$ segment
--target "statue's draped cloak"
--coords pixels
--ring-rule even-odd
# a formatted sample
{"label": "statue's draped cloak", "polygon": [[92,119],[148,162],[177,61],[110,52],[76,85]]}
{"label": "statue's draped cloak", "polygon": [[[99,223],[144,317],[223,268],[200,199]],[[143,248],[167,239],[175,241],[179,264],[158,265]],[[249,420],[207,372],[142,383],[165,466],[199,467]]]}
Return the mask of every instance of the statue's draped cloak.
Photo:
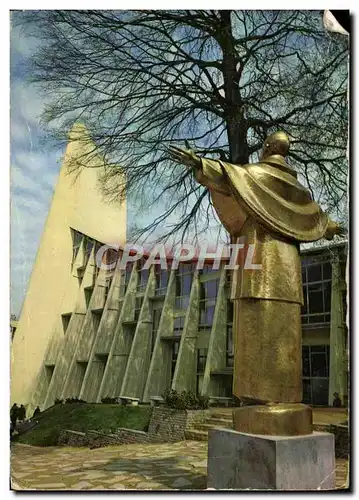
{"label": "statue's draped cloak", "polygon": [[310,192],[297,181],[295,172],[278,154],[266,158],[263,162],[239,166],[220,161],[216,162],[202,158],[203,172],[215,169],[219,174],[218,167],[222,168],[223,183],[228,185],[235,200],[244,207],[245,211],[255,218],[270,231],[275,232],[285,238],[293,239],[299,242],[308,242],[320,240],[325,234],[328,224],[328,216],[311,197]]}
{"label": "statue's draped cloak", "polygon": [[277,155],[266,158],[263,162],[239,166],[216,160],[202,159],[201,168],[195,170],[196,180],[210,189],[213,204],[221,221],[231,236],[232,243],[243,243],[246,250],[250,244],[255,251],[250,263],[260,265],[261,269],[245,269],[245,253],[242,254],[241,267],[233,273],[232,292],[235,307],[234,328],[234,343],[235,347],[233,393],[239,397],[253,398],[259,401],[298,402],[302,399],[301,372],[301,325],[300,316],[303,299],[299,242],[318,240],[325,235],[328,224],[328,217],[312,199],[309,192],[297,181],[295,171],[285,162],[283,157]]}

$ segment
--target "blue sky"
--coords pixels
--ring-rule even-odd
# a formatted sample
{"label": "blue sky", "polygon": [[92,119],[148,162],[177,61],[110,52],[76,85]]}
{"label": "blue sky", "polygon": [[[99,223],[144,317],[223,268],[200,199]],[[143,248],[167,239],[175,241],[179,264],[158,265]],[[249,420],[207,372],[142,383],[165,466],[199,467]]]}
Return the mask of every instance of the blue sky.
{"label": "blue sky", "polygon": [[44,131],[40,128],[39,117],[44,107],[44,98],[39,95],[34,87],[25,85],[25,80],[28,70],[25,59],[34,51],[36,44],[36,40],[23,39],[18,29],[14,28],[11,32],[11,121],[10,127],[11,135],[11,274],[11,312],[19,314],[44,224],[50,204],[53,191],[60,167],[59,161],[62,151],[54,146],[44,143]]}

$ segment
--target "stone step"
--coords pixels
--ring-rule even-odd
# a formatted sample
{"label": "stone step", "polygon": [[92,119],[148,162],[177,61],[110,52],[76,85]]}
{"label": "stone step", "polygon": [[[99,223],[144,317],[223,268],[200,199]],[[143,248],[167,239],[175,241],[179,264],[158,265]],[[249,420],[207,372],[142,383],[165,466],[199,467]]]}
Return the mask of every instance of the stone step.
{"label": "stone step", "polygon": [[225,428],[226,429],[231,429],[233,428],[232,425],[226,424],[228,425],[222,425],[206,423],[202,423],[204,424],[196,424],[193,430],[197,430],[204,431],[208,432],[208,430],[213,429]]}
{"label": "stone step", "polygon": [[231,417],[231,419],[215,418],[211,417],[207,419],[205,423],[214,426],[219,427],[232,428],[233,426],[233,421]]}
{"label": "stone step", "polygon": [[206,441],[208,440],[208,432],[199,430],[192,429],[194,430],[188,430],[185,432],[185,436],[186,440]]}
{"label": "stone step", "polygon": [[213,419],[227,420],[232,421],[232,411],[231,413],[227,413],[213,412],[213,414],[212,412],[208,418]]}

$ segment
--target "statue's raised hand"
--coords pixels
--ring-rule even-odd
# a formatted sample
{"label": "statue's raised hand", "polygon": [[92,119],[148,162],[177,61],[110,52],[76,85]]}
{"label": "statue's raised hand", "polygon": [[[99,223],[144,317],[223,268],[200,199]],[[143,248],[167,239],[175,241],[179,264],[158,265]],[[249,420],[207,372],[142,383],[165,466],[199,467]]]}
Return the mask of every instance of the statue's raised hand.
{"label": "statue's raised hand", "polygon": [[173,160],[177,161],[182,164],[189,167],[197,167],[201,166],[201,162],[200,158],[195,154],[193,150],[185,149],[180,148],[175,146],[169,146],[168,150]]}

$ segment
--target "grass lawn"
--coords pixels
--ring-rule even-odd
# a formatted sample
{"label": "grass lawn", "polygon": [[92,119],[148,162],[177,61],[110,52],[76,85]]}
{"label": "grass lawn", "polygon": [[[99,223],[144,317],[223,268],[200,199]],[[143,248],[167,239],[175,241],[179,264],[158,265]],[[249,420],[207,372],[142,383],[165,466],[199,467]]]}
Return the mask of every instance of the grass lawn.
{"label": "grass lawn", "polygon": [[61,429],[81,431],[108,429],[115,429],[121,427],[138,430],[147,431],[152,411],[151,407],[147,406],[124,406],[113,404],[74,403],[72,404],[61,404],[53,406],[42,413],[35,418],[39,423],[37,427],[15,438],[17,442],[23,443],[36,446],[56,446]]}

